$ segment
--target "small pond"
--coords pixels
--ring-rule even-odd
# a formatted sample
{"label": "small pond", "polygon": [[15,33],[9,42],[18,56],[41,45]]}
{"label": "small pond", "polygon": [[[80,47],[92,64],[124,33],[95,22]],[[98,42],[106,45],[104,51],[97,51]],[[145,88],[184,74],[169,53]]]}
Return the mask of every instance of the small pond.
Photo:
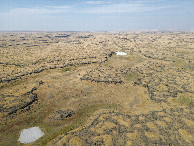
{"label": "small pond", "polygon": [[123,52],[118,52],[120,51],[116,52],[116,55],[127,55],[127,53]]}
{"label": "small pond", "polygon": [[24,129],[21,131],[20,136],[18,141],[21,143],[22,143],[26,144],[31,143],[37,140],[45,134],[41,131],[39,127],[31,127],[33,128]]}

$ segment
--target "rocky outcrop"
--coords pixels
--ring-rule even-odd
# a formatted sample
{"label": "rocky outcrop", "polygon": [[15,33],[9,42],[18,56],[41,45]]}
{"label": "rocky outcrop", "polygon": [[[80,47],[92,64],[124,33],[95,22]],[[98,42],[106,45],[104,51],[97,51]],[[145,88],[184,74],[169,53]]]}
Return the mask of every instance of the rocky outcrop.
{"label": "rocky outcrop", "polygon": [[35,87],[33,88],[32,89],[32,90],[20,96],[8,95],[7,96],[1,95],[0,114],[1,112],[2,117],[6,117],[15,113],[20,110],[28,108],[28,110],[30,109],[30,105],[31,105],[36,101],[38,100],[37,94],[33,92],[38,88]]}
{"label": "rocky outcrop", "polygon": [[[89,57],[77,58],[71,59],[65,62],[62,62],[64,61],[60,59],[58,60],[54,60],[50,61],[48,65],[43,67],[38,67],[38,69],[35,65],[39,63],[39,61],[32,63],[33,68],[37,68],[33,70],[28,72],[24,71],[25,72],[20,72],[16,74],[13,76],[6,77],[0,78],[0,83],[6,82],[10,83],[9,82],[19,79],[20,79],[25,76],[42,72],[46,70],[59,68],[63,68],[71,66],[81,65],[84,64],[88,64],[99,63],[99,64],[107,61],[114,53],[115,52],[110,52],[110,53],[100,59],[98,57],[94,56]],[[17,64],[11,64],[7,63],[4,65],[13,65],[17,66]],[[20,67],[24,67],[22,66],[20,65]],[[0,63],[0,64],[4,64],[2,63]],[[49,65],[50,64],[52,65]],[[53,65],[54,64],[56,65]],[[18,74],[20,75],[17,75]]]}
{"label": "rocky outcrop", "polygon": [[93,70],[92,70],[88,73],[82,76],[84,77],[80,78],[82,80],[88,80],[90,81],[100,83],[98,82],[103,82],[107,84],[119,84],[123,83],[123,82],[120,76],[121,75],[120,71],[117,70],[112,67],[101,66],[97,68]]}
{"label": "rocky outcrop", "polygon": [[55,120],[61,120],[71,117],[75,114],[75,112],[69,109],[65,110],[58,110],[54,112],[54,113],[50,118],[50,119]]}
{"label": "rocky outcrop", "polygon": [[185,108],[175,108],[173,109],[165,109],[161,111],[154,111],[146,114],[132,115],[128,115],[120,113],[115,112],[109,113],[102,113],[96,118],[88,125],[81,129],[76,130],[72,131],[60,136],[52,141],[49,145],[71,145],[75,144],[86,145],[193,145],[192,134],[194,131],[194,129],[191,124],[193,117],[193,112],[191,108],[183,109]]}
{"label": "rocky outcrop", "polygon": [[192,90],[192,82],[193,82],[191,74],[182,69],[174,68],[161,63],[155,63],[151,61],[146,62],[148,63],[141,64],[143,65],[137,67],[133,67],[131,70],[137,72],[142,75],[142,77],[133,83],[136,85],[146,87],[149,93],[150,97],[150,99],[155,101],[156,102],[167,102],[170,97],[176,98],[179,93],[194,93]]}

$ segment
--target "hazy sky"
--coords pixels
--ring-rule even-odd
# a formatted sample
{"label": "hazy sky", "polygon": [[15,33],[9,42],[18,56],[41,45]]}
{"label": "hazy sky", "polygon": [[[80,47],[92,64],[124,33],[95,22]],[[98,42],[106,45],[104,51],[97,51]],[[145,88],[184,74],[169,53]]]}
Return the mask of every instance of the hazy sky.
{"label": "hazy sky", "polygon": [[165,29],[172,30],[183,29],[185,30],[194,29],[194,0],[94,0],[33,0],[0,0],[0,31],[23,31],[21,30],[30,31],[100,31],[123,30],[150,30]]}

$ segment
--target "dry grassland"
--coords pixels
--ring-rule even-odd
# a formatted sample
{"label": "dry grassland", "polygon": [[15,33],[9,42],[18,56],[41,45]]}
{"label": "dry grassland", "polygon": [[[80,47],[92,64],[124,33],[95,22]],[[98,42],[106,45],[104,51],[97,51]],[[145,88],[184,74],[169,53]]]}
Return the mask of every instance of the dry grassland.
{"label": "dry grassland", "polygon": [[[194,62],[194,32],[128,32],[106,33],[62,32],[1,32],[0,37],[0,145],[23,145],[18,142],[19,134],[22,129],[34,126],[39,126],[45,135],[35,142],[28,145],[68,145],[72,146],[79,145],[171,145],[194,145],[194,80],[193,76]],[[115,51],[127,52],[127,56],[116,56]]]}

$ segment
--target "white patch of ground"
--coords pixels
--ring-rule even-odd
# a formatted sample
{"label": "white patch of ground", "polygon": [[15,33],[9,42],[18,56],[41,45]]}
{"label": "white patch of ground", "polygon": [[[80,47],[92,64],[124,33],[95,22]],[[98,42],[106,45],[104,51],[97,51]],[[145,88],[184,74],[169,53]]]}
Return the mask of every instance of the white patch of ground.
{"label": "white patch of ground", "polygon": [[123,52],[118,52],[120,51],[116,52],[116,55],[127,55],[127,53]]}
{"label": "white patch of ground", "polygon": [[37,140],[45,134],[39,129],[41,128],[37,127],[33,127],[31,128],[25,129],[21,131],[20,136],[18,142],[19,140],[21,144],[22,143],[26,144],[31,143]]}

